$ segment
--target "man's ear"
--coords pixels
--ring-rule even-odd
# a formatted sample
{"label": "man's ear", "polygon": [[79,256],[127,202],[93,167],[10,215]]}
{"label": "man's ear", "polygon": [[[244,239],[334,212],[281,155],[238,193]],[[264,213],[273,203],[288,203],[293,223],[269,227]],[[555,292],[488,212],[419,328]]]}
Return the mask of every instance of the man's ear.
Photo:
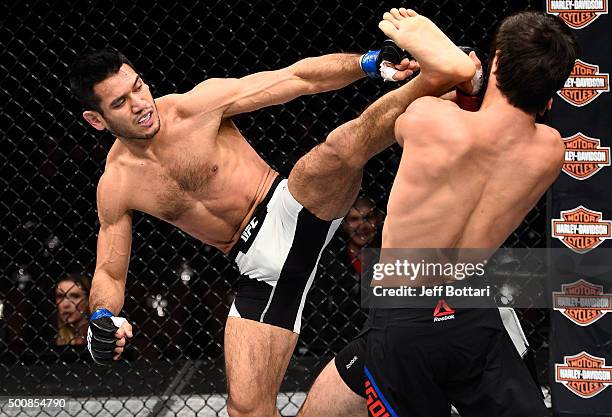
{"label": "man's ear", "polygon": [[544,114],[552,109],[553,98],[550,98],[545,108],[539,112],[539,116],[543,116]]}
{"label": "man's ear", "polygon": [[96,111],[87,110],[83,112],[83,118],[92,126],[96,129],[102,131],[106,129],[106,125],[104,120],[100,113]]}
{"label": "man's ear", "polygon": [[497,70],[498,60],[499,50],[496,50],[492,60],[490,62],[490,69],[489,73],[494,75]]}

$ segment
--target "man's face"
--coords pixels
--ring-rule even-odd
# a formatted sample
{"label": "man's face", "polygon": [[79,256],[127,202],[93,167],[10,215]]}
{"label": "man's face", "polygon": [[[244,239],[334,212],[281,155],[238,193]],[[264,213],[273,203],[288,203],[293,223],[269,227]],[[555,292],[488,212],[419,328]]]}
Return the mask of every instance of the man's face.
{"label": "man's face", "polygon": [[376,208],[373,204],[368,201],[363,199],[359,199],[346,216],[343,223],[343,229],[348,236],[351,242],[357,246],[362,247],[371,243],[376,235],[377,230],[383,220],[383,216]]}
{"label": "man's face", "polygon": [[160,130],[160,121],[155,102],[148,87],[134,70],[128,64],[123,64],[117,73],[112,75],[94,86],[94,92],[100,100],[100,107],[103,112],[91,111],[86,111],[82,114],[86,120],[98,130],[106,129],[116,136],[127,139],[150,139]]}

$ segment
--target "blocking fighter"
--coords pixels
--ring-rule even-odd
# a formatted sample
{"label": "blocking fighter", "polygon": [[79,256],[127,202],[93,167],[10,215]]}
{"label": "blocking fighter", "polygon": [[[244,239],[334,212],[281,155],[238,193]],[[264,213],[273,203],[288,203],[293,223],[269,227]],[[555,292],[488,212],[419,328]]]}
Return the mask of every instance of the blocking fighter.
{"label": "blocking fighter", "polygon": [[[525,12],[506,18],[497,30],[492,46],[490,71],[485,97],[478,112],[464,111],[452,102],[434,97],[424,97],[414,101],[395,122],[395,137],[403,149],[399,168],[391,191],[382,242],[383,248],[498,248],[520,223],[559,174],[564,160],[565,147],[557,130],[534,121],[551,107],[553,96],[569,76],[579,49],[575,37],[560,19],[543,13]],[[523,363],[510,335],[521,330],[504,329],[506,311],[486,309],[455,309],[452,320],[434,322],[431,309],[379,309],[371,311],[366,333],[349,344],[323,371],[315,383],[299,415],[305,417],[320,415],[335,416],[376,416],[448,417],[453,403],[463,417],[490,416],[542,417],[548,415],[539,389]],[[393,16],[380,24],[386,35],[401,45],[410,16]]]}
{"label": "blocking fighter", "polygon": [[[82,117],[95,129],[109,131],[117,137],[107,157],[105,169],[96,190],[100,224],[96,265],[90,296],[91,316],[88,338],[90,351],[97,362],[109,362],[119,358],[133,330],[127,321],[117,316],[123,306],[132,235],[132,211],[137,210],[165,220],[203,242],[213,245],[234,260],[242,276],[226,325],[224,346],[229,395],[228,411],[231,416],[277,416],[276,395],[297,340],[305,298],[313,280],[319,256],[354,201],[359,190],[364,164],[372,157],[394,142],[393,123],[412,101],[425,95],[438,95],[475,75],[474,63],[434,26],[415,23],[407,29],[411,40],[399,43],[420,63],[420,74],[403,86],[380,98],[357,118],[333,130],[326,139],[299,160],[286,180],[270,168],[244,139],[230,118],[235,115],[286,102],[299,96],[338,89],[365,76],[364,71],[374,75],[381,71],[375,54],[336,54],[301,60],[287,68],[253,74],[239,79],[208,79],[185,94],[171,94],[154,100],[144,80],[121,53],[102,51],[82,56],[75,64],[70,85],[86,107]],[[395,67],[395,79],[406,79],[416,67],[404,60]]]}

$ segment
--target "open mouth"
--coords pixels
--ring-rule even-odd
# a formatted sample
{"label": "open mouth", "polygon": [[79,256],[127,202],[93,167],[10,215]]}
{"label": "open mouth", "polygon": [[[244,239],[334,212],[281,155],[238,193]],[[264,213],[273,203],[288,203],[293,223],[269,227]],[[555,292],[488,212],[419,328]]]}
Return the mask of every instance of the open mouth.
{"label": "open mouth", "polygon": [[153,121],[152,116],[152,111],[146,113],[137,120],[137,124],[143,126],[147,127],[151,126]]}

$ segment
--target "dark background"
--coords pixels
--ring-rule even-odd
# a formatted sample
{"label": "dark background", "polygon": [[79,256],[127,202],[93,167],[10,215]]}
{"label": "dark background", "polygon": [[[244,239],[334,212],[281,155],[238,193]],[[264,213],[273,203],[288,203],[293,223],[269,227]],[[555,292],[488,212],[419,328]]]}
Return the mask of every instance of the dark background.
{"label": "dark background", "polygon": [[[197,241],[161,221],[139,213],[134,214],[134,238],[124,315],[133,322],[138,333],[125,362],[114,369],[92,367],[81,348],[52,348],[55,331],[53,290],[56,280],[69,271],[93,273],[98,222],[94,194],[113,137],[95,131],[82,120],[80,107],[69,91],[68,76],[71,63],[82,50],[112,45],[127,55],[151,87],[154,96],[187,91],[207,77],[235,77],[288,65],[303,57],[341,51],[364,52],[379,45],[383,39],[376,26],[384,11],[401,4],[390,2],[275,1],[243,1],[158,2],[28,1],[1,2],[0,8],[2,49],[0,63],[1,143],[0,176],[2,183],[0,210],[2,245],[0,252],[0,300],[4,306],[4,317],[0,324],[0,373],[7,373],[0,386],[0,395],[70,393],[141,395],[160,394],[167,384],[186,363],[197,370],[182,392],[219,392],[224,390],[222,368],[222,330],[238,271],[216,250]],[[393,85],[365,79],[340,91],[312,96],[236,118],[236,122],[248,140],[271,166],[286,175],[295,162],[336,126],[352,118]],[[345,236],[340,232],[327,250],[305,310],[304,327],[284,389],[305,390],[319,368],[358,331],[364,318],[351,287],[358,284],[343,257]],[[485,52],[496,23],[514,11],[540,7],[540,1],[407,1],[402,4],[430,17],[458,44],[477,46]],[[385,210],[387,194],[398,162],[399,148],[392,148],[369,162],[362,191]],[[542,201],[505,244],[510,247],[545,247],[545,208]],[[547,314],[543,310],[520,311],[525,329],[540,358],[546,358]],[[168,302],[162,318],[150,304],[157,294]],[[541,377],[547,370],[542,359]]]}

